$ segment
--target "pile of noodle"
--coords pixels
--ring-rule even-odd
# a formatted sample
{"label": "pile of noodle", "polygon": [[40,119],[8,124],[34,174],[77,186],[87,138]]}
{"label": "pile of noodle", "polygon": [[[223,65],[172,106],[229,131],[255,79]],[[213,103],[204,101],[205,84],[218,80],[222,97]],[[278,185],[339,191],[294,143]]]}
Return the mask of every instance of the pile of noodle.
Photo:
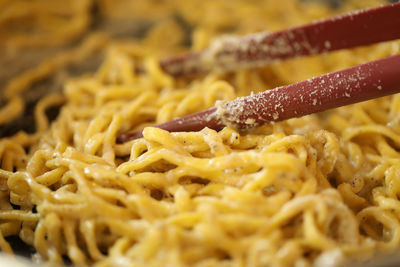
{"label": "pile of noodle", "polygon": [[[4,90],[5,105],[0,110],[0,123],[10,122],[20,115],[24,107],[24,94],[36,80],[53,74],[54,70],[72,62],[78,62],[94,51],[104,51],[105,59],[96,72],[65,80],[62,93],[50,93],[39,100],[34,111],[36,129],[34,133],[19,132],[13,136],[0,138],[0,249],[8,253],[13,252],[5,237],[16,235],[36,250],[33,261],[61,265],[67,256],[75,265],[122,266],[328,266],[339,265],[349,259],[365,260],[378,253],[395,251],[400,245],[400,95],[395,95],[300,118],[264,126],[252,132],[242,133],[228,127],[218,132],[207,128],[197,132],[171,133],[149,126],[211,107],[218,100],[231,100],[237,97],[291,83],[400,52],[399,41],[282,62],[261,68],[225,74],[214,73],[192,78],[174,78],[162,72],[157,63],[160,57],[182,51],[187,30],[173,18],[177,16],[193,29],[190,36],[191,50],[202,49],[214,38],[224,33],[242,34],[264,30],[273,31],[351,10],[384,3],[380,1],[347,1],[338,9],[332,9],[317,2],[283,0],[247,1],[243,0],[149,1],[101,1],[96,2],[100,11],[110,17],[153,16],[156,22],[143,39],[131,40],[113,40],[100,33],[92,34],[75,48],[58,54],[12,80]],[[61,31],[39,31],[38,35],[61,43],[81,33],[88,23],[90,1],[68,1],[75,9],[68,11],[76,17],[71,24],[58,21]],[[33,13],[46,10],[33,6],[48,6],[55,20],[69,12],[50,1],[29,1]],[[144,127],[143,138],[120,144],[115,143],[118,134]],[[7,25],[7,14],[20,15],[24,1],[9,1],[9,13],[0,13],[0,25]],[[60,113],[54,121],[49,122],[45,112],[49,107],[62,105]],[[18,34],[0,35],[12,45],[25,44]],[[34,46],[44,39],[27,36]],[[134,71],[139,64],[146,70],[140,73]],[[54,24],[42,23],[40,27],[47,28]]]}

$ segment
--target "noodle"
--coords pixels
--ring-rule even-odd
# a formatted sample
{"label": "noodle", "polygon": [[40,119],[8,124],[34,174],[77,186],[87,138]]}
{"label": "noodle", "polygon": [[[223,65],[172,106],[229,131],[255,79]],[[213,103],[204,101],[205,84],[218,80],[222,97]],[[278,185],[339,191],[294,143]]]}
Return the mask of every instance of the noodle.
{"label": "noodle", "polygon": [[[36,81],[54,74],[56,70],[73,62],[79,62],[95,51],[103,51],[106,59],[95,73],[65,80],[63,94],[49,93],[37,102],[34,113],[36,130],[33,134],[22,132],[0,139],[0,249],[10,254],[12,250],[5,237],[16,235],[36,250],[35,261],[62,265],[65,255],[77,266],[93,265],[98,266],[338,266],[351,259],[365,260],[377,253],[394,251],[400,247],[399,155],[400,137],[399,118],[400,97],[395,95],[264,126],[247,133],[241,133],[229,127],[217,132],[207,128],[197,132],[170,133],[150,126],[214,106],[218,100],[227,101],[242,96],[400,52],[398,41],[283,62],[262,68],[228,74],[212,73],[196,78],[174,78],[163,72],[157,63],[160,56],[181,51],[184,29],[167,17],[176,12],[194,28],[192,49],[197,50],[231,27],[241,34],[267,28],[271,31],[358,8],[378,5],[380,1],[348,1],[337,11],[317,3],[284,0],[274,1],[165,1],[131,1],[123,8],[127,1],[98,1],[101,12],[111,17],[126,17],[129,9],[139,18],[145,10],[161,19],[141,40],[111,40],[102,34],[91,35],[77,47],[60,53],[13,79],[4,90],[8,104],[0,110],[0,125],[13,120],[23,111],[23,95]],[[81,28],[88,16],[89,1],[72,1],[81,11],[71,11],[78,22],[70,27]],[[127,130],[144,128],[143,137],[120,145],[116,143],[117,136]],[[49,122],[45,112],[49,107],[63,105],[55,121]],[[81,30],[64,36],[69,29],[53,33],[52,38],[77,36]],[[139,74],[133,70],[143,64],[145,71]],[[23,9],[15,7],[16,17]],[[0,26],[6,19],[0,15]],[[8,37],[13,43],[20,39]]]}

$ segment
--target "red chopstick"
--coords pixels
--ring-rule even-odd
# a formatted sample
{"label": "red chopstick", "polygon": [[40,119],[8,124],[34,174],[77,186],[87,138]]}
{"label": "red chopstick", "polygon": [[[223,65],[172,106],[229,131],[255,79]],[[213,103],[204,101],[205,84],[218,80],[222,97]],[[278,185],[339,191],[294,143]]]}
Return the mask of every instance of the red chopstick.
{"label": "red chopstick", "polygon": [[206,49],[200,52],[192,52],[161,60],[160,65],[165,72],[175,76],[190,75],[207,72],[213,69],[229,71],[268,64],[274,61],[327,52],[347,48],[366,45],[379,42],[392,40],[400,38],[400,3],[394,3],[378,7],[354,12],[322,20],[301,26],[272,33],[259,33],[241,37],[227,37],[218,39]]}
{"label": "red chopstick", "polygon": [[[197,131],[207,127],[212,129],[219,130],[228,125],[235,127],[240,130],[250,129],[274,121],[279,121],[302,116],[330,109],[400,92],[400,54],[378,60],[310,79],[286,86],[280,87],[251,96],[242,97],[215,107],[161,124],[152,126],[175,132],[186,131]],[[120,135],[117,139],[118,143],[142,137],[142,131]]]}

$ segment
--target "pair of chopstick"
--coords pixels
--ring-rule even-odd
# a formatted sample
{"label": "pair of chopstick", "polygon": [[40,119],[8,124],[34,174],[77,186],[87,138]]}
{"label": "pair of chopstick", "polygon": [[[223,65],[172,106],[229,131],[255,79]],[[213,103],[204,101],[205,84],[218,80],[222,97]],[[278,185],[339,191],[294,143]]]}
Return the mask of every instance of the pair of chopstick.
{"label": "pair of chopstick", "polygon": [[[196,131],[208,127],[212,129],[219,130],[227,125],[235,127],[240,130],[253,128],[272,121],[278,121],[301,116],[400,92],[400,54],[324,75],[300,82],[266,91],[253,96],[242,97],[206,110],[154,126],[170,131]],[[186,54],[162,60],[160,64],[164,71],[175,76],[196,74],[205,72],[215,69],[223,71],[236,70],[242,68],[268,64],[274,61],[307,55],[318,54],[330,51],[392,40],[400,38],[400,3],[397,3],[355,12],[270,34],[263,33],[250,35],[242,38],[234,38],[222,39],[202,52]],[[142,136],[142,131],[119,135],[117,142],[122,143]]]}

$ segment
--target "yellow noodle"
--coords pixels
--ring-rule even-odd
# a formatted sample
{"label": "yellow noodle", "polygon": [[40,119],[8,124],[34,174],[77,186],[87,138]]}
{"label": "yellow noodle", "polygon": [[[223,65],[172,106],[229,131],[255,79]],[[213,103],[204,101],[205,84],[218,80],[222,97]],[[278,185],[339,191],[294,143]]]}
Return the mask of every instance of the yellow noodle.
{"label": "yellow noodle", "polygon": [[[0,110],[0,125],[11,122],[24,111],[24,95],[34,84],[70,64],[82,62],[95,51],[101,51],[106,57],[95,73],[66,80],[61,94],[48,93],[37,102],[34,112],[36,130],[32,135],[22,132],[0,139],[0,250],[9,253],[13,252],[5,237],[16,235],[37,250],[33,260],[59,266],[66,255],[76,266],[316,266],[340,265],[349,260],[367,259],[378,253],[396,251],[400,246],[400,160],[399,96],[395,95],[300,118],[267,125],[245,134],[228,127],[218,132],[207,128],[197,132],[171,133],[148,126],[208,108],[219,100],[226,100],[275,87],[400,52],[400,42],[396,41],[283,62],[261,68],[227,74],[213,73],[191,78],[174,78],[163,72],[158,63],[159,57],[181,52],[186,30],[174,18],[178,17],[193,28],[191,50],[203,49],[216,37],[227,32],[241,34],[266,30],[273,31],[351,10],[380,5],[382,1],[347,1],[336,10],[313,1],[273,0],[247,1],[243,0],[143,1],[139,0],[57,1],[36,0],[32,1],[0,1],[0,37],[9,47],[42,46],[68,43],[87,29],[91,17],[90,8],[94,3],[102,16],[112,19],[145,19],[144,14],[158,19],[142,40],[111,40],[101,33],[90,35],[74,48],[64,51],[11,79],[4,90],[4,105]],[[17,30],[13,33],[2,31],[16,21],[31,22],[36,31],[28,36]],[[120,144],[115,143],[118,134],[144,127],[143,138]],[[63,105],[56,120],[49,122],[45,110],[56,105]],[[135,72],[136,66],[143,66],[144,72]]]}

